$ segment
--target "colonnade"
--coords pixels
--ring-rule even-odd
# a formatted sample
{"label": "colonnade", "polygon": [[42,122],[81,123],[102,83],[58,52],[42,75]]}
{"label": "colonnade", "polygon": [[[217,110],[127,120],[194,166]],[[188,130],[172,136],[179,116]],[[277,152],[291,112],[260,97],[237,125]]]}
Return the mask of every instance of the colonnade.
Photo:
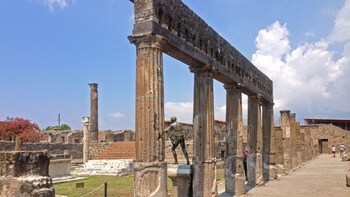
{"label": "colonnade", "polygon": [[[163,75],[162,47],[159,36],[147,35],[148,36],[133,37],[129,39],[137,46],[136,75],[136,160],[134,167],[135,175],[135,196],[167,196],[166,178],[167,174],[167,165],[164,161],[165,155],[165,144],[163,135],[164,129],[164,98]],[[215,72],[211,66],[190,65],[190,70],[194,75],[194,89],[193,128],[194,132],[192,170],[193,168],[192,188],[193,196],[217,196],[215,147],[213,82]],[[259,94],[248,95],[248,148],[249,152],[248,161],[248,184],[254,186],[275,177],[275,171],[273,123],[273,104],[263,102]],[[232,81],[232,84],[225,84],[227,103],[226,122],[227,126],[225,167],[225,183],[226,191],[236,195],[243,194],[245,184],[243,166],[243,149],[242,132],[243,128],[242,117],[242,90],[240,85]]]}

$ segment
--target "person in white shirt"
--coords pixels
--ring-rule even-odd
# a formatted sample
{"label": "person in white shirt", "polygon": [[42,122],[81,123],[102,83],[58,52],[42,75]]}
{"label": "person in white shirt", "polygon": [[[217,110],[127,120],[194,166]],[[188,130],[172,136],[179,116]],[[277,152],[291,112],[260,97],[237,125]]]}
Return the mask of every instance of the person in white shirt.
{"label": "person in white shirt", "polygon": [[334,157],[335,157],[336,149],[336,148],[333,144],[331,149],[333,156]]}
{"label": "person in white shirt", "polygon": [[342,144],[339,146],[340,156],[341,157],[343,157],[344,156],[345,148],[344,144]]}

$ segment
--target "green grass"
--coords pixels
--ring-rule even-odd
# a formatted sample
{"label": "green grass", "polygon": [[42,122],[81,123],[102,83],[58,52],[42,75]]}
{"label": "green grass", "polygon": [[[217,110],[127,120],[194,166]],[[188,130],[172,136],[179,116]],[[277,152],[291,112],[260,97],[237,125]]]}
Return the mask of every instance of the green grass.
{"label": "green grass", "polygon": [[[135,195],[133,195],[134,189],[134,175],[128,175],[126,176],[88,176],[86,179],[82,180],[64,183],[54,184],[55,189],[56,191],[56,195],[62,195],[70,197],[79,197],[88,193],[92,191],[100,186],[102,186],[98,190],[87,196],[90,197],[104,197],[104,186],[101,185],[107,182],[108,197],[131,197]],[[218,182],[223,181],[224,179],[224,169],[218,169],[217,174],[217,178]],[[168,195],[171,196],[172,186],[172,182],[168,177],[167,181],[168,187]],[[76,183],[84,183],[84,188],[76,188]]]}
{"label": "green grass", "polygon": [[[62,195],[72,197],[79,197],[92,191],[100,186],[106,182],[107,182],[108,197],[121,197],[119,196],[127,197],[131,197],[135,195],[133,195],[134,189],[134,175],[128,175],[126,176],[88,176],[87,179],[76,181],[71,182],[54,184],[55,189],[56,191],[56,195]],[[104,196],[104,186],[87,196],[100,197]],[[172,183],[169,177],[167,181],[168,187],[169,195],[171,195]],[[84,188],[76,188],[76,183],[84,183]]]}
{"label": "green grass", "polygon": [[[115,176],[90,176],[83,180],[76,181],[64,183],[54,184],[55,190],[56,195],[62,195],[72,197],[79,197],[92,191],[100,186],[106,182],[107,182],[108,197],[121,197],[119,196],[131,197],[133,196],[134,184],[133,186],[134,178],[132,174],[127,176],[123,176],[119,177]],[[90,196],[97,197],[104,196],[104,185],[97,190],[98,191],[93,192]],[[75,188],[76,183],[84,183],[84,188]]]}

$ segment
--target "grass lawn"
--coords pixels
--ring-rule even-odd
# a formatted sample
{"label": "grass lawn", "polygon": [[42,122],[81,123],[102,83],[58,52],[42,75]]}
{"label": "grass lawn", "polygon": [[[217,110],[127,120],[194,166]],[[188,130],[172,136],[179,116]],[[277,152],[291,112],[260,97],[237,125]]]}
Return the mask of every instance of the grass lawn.
{"label": "grass lawn", "polygon": [[[55,189],[56,191],[56,195],[62,195],[72,197],[79,197],[91,192],[100,186],[102,186],[94,192],[87,196],[92,197],[90,196],[97,197],[104,197],[104,188],[103,183],[107,182],[108,197],[121,197],[119,196],[128,197],[133,197],[134,187],[134,175],[129,175],[127,176],[88,176],[87,179],[76,181],[64,183],[54,184]],[[222,182],[224,178],[224,169],[218,169],[217,178],[218,182]],[[168,177],[168,190],[169,196],[171,196],[172,184],[171,180]],[[76,183],[84,183],[84,188],[76,188]]]}

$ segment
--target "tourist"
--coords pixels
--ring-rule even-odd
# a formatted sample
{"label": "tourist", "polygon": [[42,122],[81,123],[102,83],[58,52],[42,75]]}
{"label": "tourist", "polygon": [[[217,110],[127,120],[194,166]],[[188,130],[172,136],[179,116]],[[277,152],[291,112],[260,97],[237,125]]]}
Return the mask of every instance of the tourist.
{"label": "tourist", "polygon": [[183,134],[183,129],[180,123],[177,122],[177,118],[174,116],[172,117],[171,118],[171,124],[165,131],[168,133],[170,133],[170,139],[172,143],[172,152],[175,160],[175,164],[177,164],[178,163],[176,151],[175,151],[178,145],[180,144],[182,150],[184,155],[185,155],[187,161],[187,165],[189,165],[189,161],[188,154],[185,147],[185,140]]}
{"label": "tourist", "polygon": [[345,147],[343,143],[339,146],[340,156],[341,157],[345,156],[344,155],[345,149]]}
{"label": "tourist", "polygon": [[331,149],[333,156],[334,157],[335,157],[336,149],[336,148],[333,144]]}
{"label": "tourist", "polygon": [[243,159],[244,171],[245,175],[245,179],[248,180],[247,175],[247,164],[248,150],[245,150],[243,153],[243,157],[244,155]]}

